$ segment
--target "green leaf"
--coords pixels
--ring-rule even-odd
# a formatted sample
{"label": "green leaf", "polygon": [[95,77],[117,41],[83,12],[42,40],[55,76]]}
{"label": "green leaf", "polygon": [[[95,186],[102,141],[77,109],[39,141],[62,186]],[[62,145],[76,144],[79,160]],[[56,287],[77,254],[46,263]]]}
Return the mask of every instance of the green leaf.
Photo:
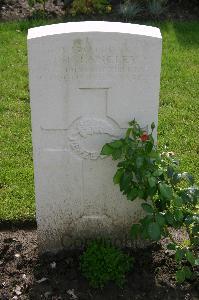
{"label": "green leaf", "polygon": [[153,209],[152,206],[146,203],[142,203],[141,205],[143,209],[147,212],[151,214],[153,213]]}
{"label": "green leaf", "polygon": [[143,166],[144,158],[140,156],[136,158],[136,165],[138,169],[142,167]]}
{"label": "green leaf", "polygon": [[148,176],[148,181],[151,188],[155,187],[156,185],[156,178],[155,178],[151,176],[149,178]]}
{"label": "green leaf", "polygon": [[185,256],[188,262],[193,266],[195,265],[195,257],[193,253],[189,251],[187,252],[186,252]]}
{"label": "green leaf", "polygon": [[176,251],[175,256],[176,261],[181,261],[183,259],[185,252],[183,249],[178,248]]}
{"label": "green leaf", "polygon": [[170,243],[167,245],[167,249],[170,250],[175,250],[176,249],[176,245],[174,243]]}
{"label": "green leaf", "polygon": [[158,215],[157,213],[155,217],[157,222],[161,227],[165,225],[166,221],[165,222],[165,218],[162,214],[158,213]]}
{"label": "green leaf", "polygon": [[176,197],[174,200],[174,205],[177,207],[181,207],[183,203],[183,201],[181,197],[177,196]]}
{"label": "green leaf", "polygon": [[185,219],[185,224],[187,225],[191,225],[189,224],[193,223],[193,216],[192,215],[188,215]]}
{"label": "green leaf", "polygon": [[163,174],[163,170],[157,170],[153,172],[153,176],[156,177],[158,177],[162,175]]}
{"label": "green leaf", "polygon": [[183,269],[185,276],[186,279],[190,279],[192,275],[192,271],[191,270],[188,266],[184,266]]}
{"label": "green leaf", "polygon": [[140,220],[140,222],[144,227],[149,226],[147,225],[153,221],[153,216],[152,215],[148,215],[146,216]]}
{"label": "green leaf", "polygon": [[176,184],[180,182],[182,178],[182,174],[180,173],[174,173],[172,177],[172,180],[174,184]]}
{"label": "green leaf", "polygon": [[150,238],[153,240],[154,240],[158,241],[161,237],[161,233],[159,224],[155,222],[153,222],[149,224],[148,227],[148,231],[147,229]]}
{"label": "green leaf", "polygon": [[148,235],[147,228],[146,227],[142,227],[141,234],[140,232],[140,237],[143,239],[148,239]]}
{"label": "green leaf", "polygon": [[169,166],[167,168],[167,173],[168,177],[172,178],[174,171],[173,167]]}
{"label": "green leaf", "polygon": [[153,147],[153,143],[151,141],[147,141],[145,147],[147,153],[150,153],[152,151]]}
{"label": "green leaf", "polygon": [[162,160],[161,159],[161,156],[160,155],[157,151],[153,150],[152,150],[149,155],[149,157],[158,161]]}
{"label": "green leaf", "polygon": [[128,128],[126,132],[126,137],[128,138],[130,136],[132,129],[133,128]]}
{"label": "green leaf", "polygon": [[192,244],[194,245],[195,249],[196,247],[199,248],[199,237],[196,236],[192,238]]}
{"label": "green leaf", "polygon": [[131,190],[127,195],[127,199],[132,201],[136,199],[138,196],[138,192],[137,188],[135,188],[131,189]]}
{"label": "green leaf", "polygon": [[191,201],[191,197],[188,190],[186,188],[184,191],[183,189],[180,193],[180,195],[184,203],[187,203]]}
{"label": "green leaf", "polygon": [[131,228],[131,232],[130,233],[133,239],[137,239],[139,236],[141,228],[140,224],[133,224]]}
{"label": "green leaf", "polygon": [[129,187],[131,180],[131,176],[130,178],[129,173],[124,173],[121,175],[120,184],[120,190],[123,191],[128,191],[126,190],[130,188]]}
{"label": "green leaf", "polygon": [[174,212],[174,216],[177,222],[178,220],[179,222],[182,221],[184,216],[182,211],[178,209],[177,208]]}
{"label": "green leaf", "polygon": [[133,126],[138,125],[137,120],[136,122],[135,118],[127,124],[131,125],[129,126]]}
{"label": "green leaf", "polygon": [[122,176],[124,172],[123,169],[118,169],[113,178],[114,185],[115,184],[119,184]]}
{"label": "green leaf", "polygon": [[117,159],[121,158],[122,152],[122,148],[114,148],[114,152],[113,150],[112,155],[113,160],[117,160]]}
{"label": "green leaf", "polygon": [[164,183],[160,183],[159,186],[159,190],[162,197],[169,200],[170,199],[172,198],[173,194],[172,188],[168,185]]}
{"label": "green leaf", "polygon": [[113,149],[109,144],[105,144],[102,149],[101,151],[101,155],[111,155],[112,154],[114,150]]}
{"label": "green leaf", "polygon": [[168,224],[173,226],[175,222],[174,218],[172,214],[173,213],[168,212],[165,214],[166,218]]}
{"label": "green leaf", "polygon": [[184,172],[181,174],[183,179],[186,179],[192,186],[194,183],[194,179],[192,175],[186,172]]}
{"label": "green leaf", "polygon": [[184,270],[180,269],[182,270],[178,270],[176,273],[176,280],[180,283],[184,282],[185,278],[185,274]]}
{"label": "green leaf", "polygon": [[112,147],[112,148],[117,149],[122,147],[123,145],[123,144],[122,140],[116,140],[108,144]]}
{"label": "green leaf", "polygon": [[144,191],[141,189],[139,189],[138,192],[138,197],[141,199],[143,199],[144,195]]}

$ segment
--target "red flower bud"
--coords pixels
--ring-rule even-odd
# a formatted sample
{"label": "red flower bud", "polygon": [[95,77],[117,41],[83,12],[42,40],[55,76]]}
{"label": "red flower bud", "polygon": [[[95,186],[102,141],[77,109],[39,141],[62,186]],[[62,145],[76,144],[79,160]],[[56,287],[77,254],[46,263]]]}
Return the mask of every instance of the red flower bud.
{"label": "red flower bud", "polygon": [[144,142],[148,140],[149,140],[149,136],[145,131],[141,136],[140,138],[142,142]]}

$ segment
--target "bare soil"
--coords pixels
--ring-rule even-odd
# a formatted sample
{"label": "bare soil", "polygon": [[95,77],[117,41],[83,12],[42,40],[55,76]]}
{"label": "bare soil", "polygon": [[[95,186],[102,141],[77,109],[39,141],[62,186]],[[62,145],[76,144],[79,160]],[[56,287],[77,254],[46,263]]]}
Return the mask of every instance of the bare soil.
{"label": "bare soil", "polygon": [[[38,3],[33,7],[29,6],[28,1],[29,0],[0,0],[0,20],[4,20],[8,21],[13,20],[27,19],[31,18],[38,17],[41,15],[42,5]],[[48,0],[46,4],[46,9],[47,17],[60,17],[64,15],[65,14],[63,2],[60,0]]]}
{"label": "bare soil", "polygon": [[171,253],[165,251],[164,245],[153,245],[146,248],[132,251],[128,250],[135,257],[135,262],[132,271],[128,274],[126,284],[122,290],[112,283],[102,290],[89,288],[88,282],[81,274],[79,267],[79,258],[82,251],[64,251],[57,254],[51,254],[47,253],[42,256],[38,256],[37,239],[37,234],[35,230],[0,231],[0,299],[3,300],[31,299],[35,300],[40,299],[46,299],[59,300],[63,299],[80,300],[88,300],[92,299],[99,300],[115,300],[119,299],[132,300],[182,300],[199,300],[199,286],[196,281],[188,282],[181,285],[175,283],[174,274],[176,266]]}

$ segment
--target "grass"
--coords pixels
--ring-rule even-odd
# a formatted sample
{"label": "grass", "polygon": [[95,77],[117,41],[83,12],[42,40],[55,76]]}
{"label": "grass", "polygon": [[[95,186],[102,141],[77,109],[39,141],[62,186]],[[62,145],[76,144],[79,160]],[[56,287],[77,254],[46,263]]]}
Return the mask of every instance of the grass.
{"label": "grass", "polygon": [[[30,111],[28,85],[27,51],[26,46],[26,40],[27,28],[37,25],[41,25],[45,21],[35,21],[31,23],[27,21],[4,23],[0,24],[0,145],[0,221],[19,221],[34,220],[35,216],[34,187],[33,189],[33,169],[31,136]],[[170,23],[158,23],[163,36],[163,46],[160,101],[159,117],[158,140],[159,146],[162,150],[167,143],[170,150],[175,152],[177,156],[181,161],[182,169],[192,173],[195,177],[197,182],[199,182],[199,105],[198,89],[199,75],[198,69],[199,67],[199,41],[198,37],[199,27],[199,22],[182,22]]]}
{"label": "grass", "polygon": [[160,100],[158,137],[159,145],[163,150],[164,145],[168,143],[170,150],[174,151],[181,162],[182,169],[188,171],[194,175],[199,184],[199,140],[198,136],[199,132],[199,91],[198,87],[199,79],[199,41],[198,37],[199,23],[193,22],[188,23],[173,23],[162,24],[161,29],[163,36],[163,47],[162,62],[161,83]]}

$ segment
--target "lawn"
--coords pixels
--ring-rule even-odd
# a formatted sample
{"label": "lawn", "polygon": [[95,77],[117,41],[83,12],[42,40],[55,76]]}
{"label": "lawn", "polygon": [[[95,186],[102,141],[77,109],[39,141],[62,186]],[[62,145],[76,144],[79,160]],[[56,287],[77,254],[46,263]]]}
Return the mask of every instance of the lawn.
{"label": "lawn", "polygon": [[[0,145],[0,221],[15,221],[34,220],[35,216],[34,187],[33,189],[33,169],[31,136],[30,113],[28,82],[27,53],[26,42],[27,28],[37,23],[32,24],[27,21],[20,21],[22,22],[4,23],[0,24]],[[158,138],[158,145],[161,150],[167,144],[169,150],[174,151],[181,162],[182,169],[192,173],[199,184],[199,88],[199,40],[198,36],[199,28],[199,22],[177,22],[175,23],[165,22],[156,24],[161,30],[163,37],[163,47],[161,81]]]}

